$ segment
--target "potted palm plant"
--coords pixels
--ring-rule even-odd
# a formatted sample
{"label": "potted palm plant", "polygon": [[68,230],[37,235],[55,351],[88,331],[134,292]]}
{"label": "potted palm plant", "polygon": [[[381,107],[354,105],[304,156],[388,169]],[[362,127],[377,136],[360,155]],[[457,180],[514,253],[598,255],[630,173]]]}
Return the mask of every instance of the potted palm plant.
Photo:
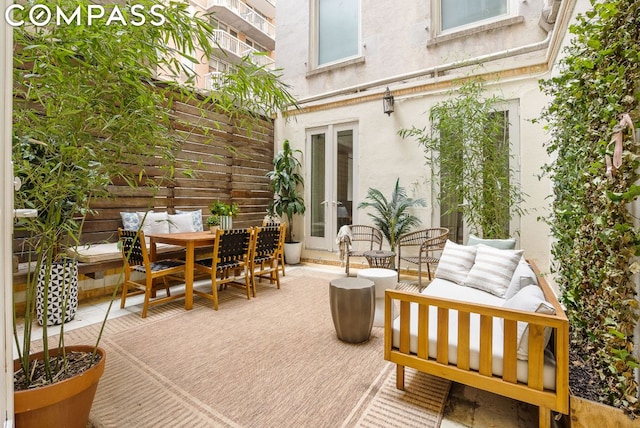
{"label": "potted palm plant", "polygon": [[382,233],[390,244],[391,251],[395,251],[397,239],[421,223],[420,219],[410,212],[410,208],[418,206],[425,206],[425,202],[422,198],[416,199],[408,197],[405,188],[400,186],[398,177],[390,198],[388,200],[380,190],[369,188],[367,194],[366,201],[361,202],[357,208],[372,208],[374,212],[367,212],[375,225]]}
{"label": "potted palm plant", "polygon": [[300,172],[301,162],[297,156],[303,154],[299,149],[292,149],[289,140],[284,140],[282,149],[276,155],[273,160],[274,169],[266,174],[270,181],[270,187],[274,193],[274,199],[269,203],[268,214],[271,218],[276,214],[280,217],[286,217],[285,257],[285,261],[289,264],[299,264],[302,246],[302,242],[294,242],[293,237],[293,220],[295,216],[305,214],[305,205],[302,193],[304,178]]}

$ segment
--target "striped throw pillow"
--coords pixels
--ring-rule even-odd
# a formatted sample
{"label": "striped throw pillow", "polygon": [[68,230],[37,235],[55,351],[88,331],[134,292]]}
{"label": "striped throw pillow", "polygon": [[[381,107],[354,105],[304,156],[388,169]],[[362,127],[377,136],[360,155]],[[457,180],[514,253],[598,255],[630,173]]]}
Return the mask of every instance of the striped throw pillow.
{"label": "striped throw pillow", "polygon": [[464,285],[486,291],[499,297],[504,298],[516,268],[523,254],[523,250],[503,250],[483,245],[478,245],[474,264],[468,274],[464,281]]}
{"label": "striped throw pillow", "polygon": [[454,242],[447,240],[443,250],[435,273],[435,277],[451,281],[462,285],[475,261],[477,246],[466,246],[454,243]]}

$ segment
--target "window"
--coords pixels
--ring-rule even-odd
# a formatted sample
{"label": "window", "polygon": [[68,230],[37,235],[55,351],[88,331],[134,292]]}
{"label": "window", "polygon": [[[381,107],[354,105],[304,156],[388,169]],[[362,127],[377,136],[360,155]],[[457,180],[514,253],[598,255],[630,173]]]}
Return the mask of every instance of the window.
{"label": "window", "polygon": [[[517,185],[519,178],[517,165],[519,156],[518,146],[511,143],[518,140],[518,129],[517,104],[510,104],[504,110],[494,111],[487,123],[487,139],[477,142],[473,150],[481,150],[481,157],[485,160],[479,168],[465,168],[465,155],[462,150],[440,150],[440,188],[439,192],[440,212],[440,226],[449,228],[450,234],[449,239],[462,244],[466,236],[465,221],[462,210],[466,203],[463,195],[457,192],[458,188],[467,193],[473,189],[478,189],[477,185],[458,185],[471,177],[479,182],[483,201],[514,201],[510,186]],[[499,224],[504,236],[509,236],[510,232],[519,229],[519,214],[512,212],[512,207],[502,203],[484,203],[483,213],[477,218],[492,218],[491,224]],[[440,142],[450,147],[456,146],[452,139],[456,139],[455,131],[444,133],[440,130]],[[485,227],[481,223],[475,226]]]}
{"label": "window", "polygon": [[360,21],[359,16],[359,0],[316,0],[316,15],[317,65],[323,65],[353,57],[359,54]]}
{"label": "window", "polygon": [[509,0],[440,0],[440,9],[441,31],[446,31],[458,27],[506,15],[509,13]]}

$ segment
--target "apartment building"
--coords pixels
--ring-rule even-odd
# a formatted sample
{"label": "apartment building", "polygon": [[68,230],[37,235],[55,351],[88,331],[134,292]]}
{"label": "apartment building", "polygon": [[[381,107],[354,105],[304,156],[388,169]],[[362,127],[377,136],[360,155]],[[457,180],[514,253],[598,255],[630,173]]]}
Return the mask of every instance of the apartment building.
{"label": "apartment building", "polygon": [[[275,65],[275,0],[191,0],[190,5],[194,12],[212,14],[210,21],[215,30],[212,45],[216,46],[214,58],[204,58],[198,63],[184,61],[183,65],[194,70],[197,76],[195,86],[204,89],[214,89],[220,82],[219,78],[221,74],[230,70],[245,57],[250,57],[253,62],[268,69],[273,69]],[[195,57],[200,58],[196,53]]]}
{"label": "apartment building", "polygon": [[[547,137],[542,124],[534,122],[548,101],[539,89],[539,80],[552,76],[569,25],[577,12],[589,6],[586,0],[410,0],[392,3],[367,0],[311,0],[302,4],[297,0],[279,0],[277,28],[279,54],[275,64],[284,71],[283,78],[299,101],[301,110],[293,112],[295,120],[279,120],[276,126],[276,142],[287,139],[304,153],[306,215],[295,235],[304,242],[306,250],[337,252],[336,235],[346,206],[349,220],[355,224],[370,222],[365,212],[357,208],[371,187],[390,195],[397,177],[412,197],[424,198],[429,205],[416,211],[424,227],[452,226],[439,205],[436,171],[425,165],[425,155],[417,141],[398,136],[399,129],[429,127],[429,110],[437,103],[454,95],[460,79],[474,76],[483,78],[488,96],[497,95],[506,100],[502,109],[509,122],[510,166],[514,173],[512,178],[527,196],[523,206],[527,213],[512,219],[508,227],[520,247],[544,269],[549,267],[549,228],[538,218],[547,214],[551,184],[541,176],[542,167],[548,160],[544,146]],[[465,243],[469,233],[468,227],[460,223],[459,240]]]}

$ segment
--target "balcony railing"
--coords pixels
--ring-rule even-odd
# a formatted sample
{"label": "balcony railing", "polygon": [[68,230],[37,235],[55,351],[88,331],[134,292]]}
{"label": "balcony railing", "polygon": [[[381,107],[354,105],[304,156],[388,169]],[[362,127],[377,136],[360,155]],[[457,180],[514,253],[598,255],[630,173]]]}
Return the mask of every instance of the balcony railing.
{"label": "balcony railing", "polygon": [[208,9],[217,6],[227,8],[239,17],[264,33],[268,35],[273,39],[275,39],[275,26],[261,15],[257,13],[240,0],[208,0]]}
{"label": "balcony railing", "polygon": [[271,58],[265,55],[258,55],[259,51],[226,32],[222,30],[214,30],[214,45],[218,46],[239,59],[249,55],[251,59],[255,64],[271,69],[275,66],[275,61]]}

